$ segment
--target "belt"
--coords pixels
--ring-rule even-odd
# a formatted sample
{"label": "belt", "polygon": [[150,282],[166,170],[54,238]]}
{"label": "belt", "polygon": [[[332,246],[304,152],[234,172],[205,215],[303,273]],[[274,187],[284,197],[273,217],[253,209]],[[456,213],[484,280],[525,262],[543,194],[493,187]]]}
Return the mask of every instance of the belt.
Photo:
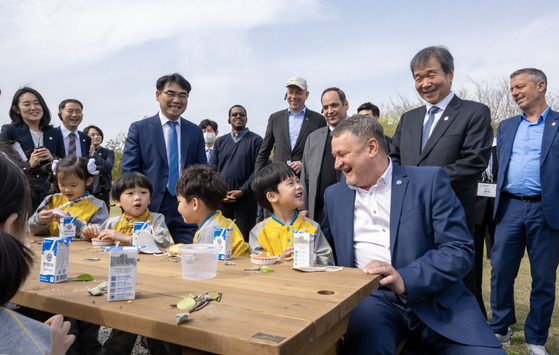
{"label": "belt", "polygon": [[503,196],[504,196],[512,198],[523,201],[524,202],[530,202],[541,201],[541,193],[540,195],[528,196],[520,196],[508,193],[509,192],[502,192]]}

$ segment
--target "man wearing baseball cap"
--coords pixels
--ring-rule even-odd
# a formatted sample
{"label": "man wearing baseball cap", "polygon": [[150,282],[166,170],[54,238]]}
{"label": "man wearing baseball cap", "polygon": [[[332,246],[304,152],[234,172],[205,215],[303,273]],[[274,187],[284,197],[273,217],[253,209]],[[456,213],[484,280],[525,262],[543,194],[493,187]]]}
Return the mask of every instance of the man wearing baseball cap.
{"label": "man wearing baseball cap", "polygon": [[302,166],[302,157],[306,139],[309,134],[319,128],[326,126],[326,122],[323,116],[317,112],[310,110],[305,106],[305,102],[309,95],[307,82],[304,78],[298,77],[292,77],[287,82],[286,86],[287,90],[284,99],[288,102],[289,108],[273,113],[269,118],[265,136],[256,160],[255,169],[257,171],[269,163],[272,148],[274,148],[272,162],[286,162],[299,176]]}

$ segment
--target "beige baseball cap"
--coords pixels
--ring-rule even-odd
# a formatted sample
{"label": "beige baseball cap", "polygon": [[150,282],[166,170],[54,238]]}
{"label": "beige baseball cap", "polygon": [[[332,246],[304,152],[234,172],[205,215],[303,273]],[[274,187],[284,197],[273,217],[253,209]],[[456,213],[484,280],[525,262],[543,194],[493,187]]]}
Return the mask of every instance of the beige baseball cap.
{"label": "beige baseball cap", "polygon": [[293,85],[297,86],[298,87],[303,90],[307,90],[308,88],[307,82],[304,78],[298,77],[291,77],[287,82],[286,87]]}

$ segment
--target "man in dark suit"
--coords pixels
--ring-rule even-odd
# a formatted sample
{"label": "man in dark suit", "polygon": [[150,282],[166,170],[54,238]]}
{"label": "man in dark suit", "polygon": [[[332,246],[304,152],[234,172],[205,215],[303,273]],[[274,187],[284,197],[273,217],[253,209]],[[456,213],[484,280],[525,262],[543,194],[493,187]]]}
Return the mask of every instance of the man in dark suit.
{"label": "man in dark suit", "polygon": [[318,222],[322,221],[322,211],[324,204],[323,195],[327,187],[343,179],[343,174],[334,168],[334,159],[332,155],[331,144],[332,137],[330,133],[339,123],[347,118],[347,112],[349,105],[344,92],[340,89],[336,87],[331,87],[324,90],[321,97],[323,112],[326,121],[328,125],[320,128],[310,134],[306,141],[302,161],[303,165],[301,173],[301,182],[304,188],[304,203],[303,208],[300,212],[303,216],[308,217]]}
{"label": "man in dark suit", "polygon": [[[458,98],[451,90],[454,71],[453,57],[445,47],[427,47],[415,55],[410,64],[417,92],[426,101],[426,105],[404,113],[401,117],[392,140],[390,155],[397,164],[413,166],[439,166],[444,168],[450,178],[452,187],[464,209],[468,228],[473,238],[474,228],[474,210],[477,180],[488,164],[493,137],[489,108],[483,104]],[[481,292],[476,286],[475,269],[473,268],[464,280],[466,287],[475,294],[480,308],[484,308]]]}
{"label": "man in dark suit", "polygon": [[363,115],[356,115],[340,123],[333,131],[332,152],[336,160],[335,166],[345,174],[347,181],[337,183],[326,190],[322,228],[325,236],[334,247],[338,265],[363,268],[363,272],[385,276],[380,280],[380,288],[365,299],[352,311],[347,332],[344,338],[345,352],[349,354],[394,354],[398,343],[407,338],[429,354],[441,353],[472,354],[504,354],[477,306],[474,296],[466,289],[461,280],[473,264],[473,243],[465,223],[464,212],[451,188],[447,174],[440,167],[400,167],[388,158],[383,144],[384,136],[381,124]]}
{"label": "man in dark suit", "polygon": [[514,281],[526,248],[528,253],[533,278],[530,300],[530,311],[526,319],[524,329],[526,343],[530,354],[547,354],[545,347],[554,306],[556,289],[556,272],[559,260],[559,148],[559,113],[550,109],[545,100],[548,79],[540,69],[527,68],[515,71],[510,77],[511,95],[522,111],[521,115],[502,121],[497,129],[497,154],[499,166],[494,214],[497,222],[491,257],[491,299],[492,317],[490,325],[500,341],[505,344],[510,342],[509,326],[513,315],[513,297]]}
{"label": "man in dark suit", "polygon": [[83,105],[78,99],[65,99],[59,105],[59,110],[58,115],[61,121],[62,125],[59,127],[63,137],[66,152],[66,156],[89,157],[89,152],[91,144],[91,138],[86,134],[77,130],[83,119]]}
{"label": "man in dark suit", "polygon": [[305,102],[309,95],[307,81],[299,77],[294,77],[289,79],[286,86],[287,90],[285,97],[289,104],[289,108],[272,114],[269,119],[265,135],[256,162],[255,170],[257,171],[268,164],[271,151],[274,148],[272,162],[286,162],[299,176],[302,166],[302,158],[305,142],[309,134],[319,128],[327,125],[322,115],[309,109],[305,106]]}
{"label": "man in dark suit", "polygon": [[197,163],[207,164],[202,130],[199,126],[184,119],[180,116],[186,110],[191,84],[179,74],[175,73],[159,78],[156,84],[156,91],[155,96],[160,106],[160,112],[152,117],[132,123],[130,127],[123,151],[122,164],[122,173],[137,171],[142,173],[149,178],[153,186],[153,193],[149,207],[150,211],[162,213],[175,243],[192,243],[196,225],[186,224],[177,209],[178,203],[175,194],[175,184],[182,171],[191,165]]}

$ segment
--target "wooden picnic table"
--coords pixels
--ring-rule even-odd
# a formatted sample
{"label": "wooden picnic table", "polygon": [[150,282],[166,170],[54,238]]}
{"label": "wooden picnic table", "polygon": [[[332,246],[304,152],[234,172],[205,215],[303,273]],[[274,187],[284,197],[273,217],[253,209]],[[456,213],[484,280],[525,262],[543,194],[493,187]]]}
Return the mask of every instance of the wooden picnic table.
{"label": "wooden picnic table", "polygon": [[[248,353],[271,354],[321,354],[331,348],[345,332],[351,310],[378,287],[379,277],[365,274],[360,269],[346,268],[337,272],[317,272],[309,273],[293,270],[290,262],[279,262],[270,266],[274,271],[270,273],[242,270],[253,266],[249,258],[233,257],[234,266],[229,266],[219,261],[217,277],[206,280],[188,280],[182,278],[181,262],[174,262],[174,257],[138,254],[136,300],[108,302],[106,294],[94,298],[86,290],[108,279],[109,253],[84,241],[73,241],[70,247],[69,279],[84,273],[92,274],[96,281],[70,281],[52,284],[39,281],[40,261],[42,238],[30,236],[27,240],[35,254],[36,262],[31,274],[12,302],[36,309],[66,316],[213,353],[242,354]],[[185,312],[171,306],[185,296],[202,294],[208,292],[223,292],[220,302],[213,301],[201,310],[194,312],[184,324],[176,325],[175,314]],[[99,261],[85,261],[89,258],[99,258]]]}

